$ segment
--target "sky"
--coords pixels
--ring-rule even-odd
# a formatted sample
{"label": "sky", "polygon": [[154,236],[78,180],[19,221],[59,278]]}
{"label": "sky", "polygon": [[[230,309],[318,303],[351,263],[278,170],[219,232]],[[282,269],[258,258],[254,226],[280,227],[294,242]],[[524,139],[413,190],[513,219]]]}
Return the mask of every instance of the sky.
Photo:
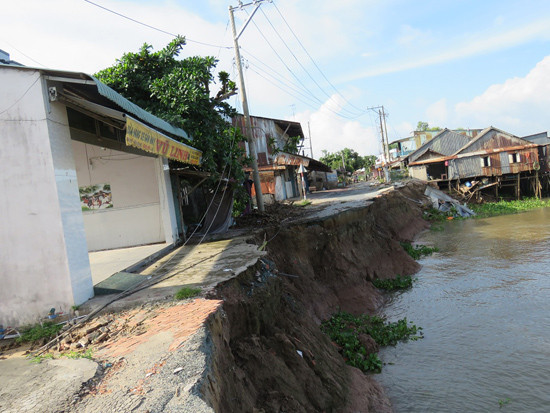
{"label": "sky", "polygon": [[[550,129],[550,25],[550,2],[546,0],[427,0],[423,1],[401,0],[275,0],[263,2],[239,38],[251,115],[299,121],[306,135],[311,136],[313,155],[319,159],[322,150],[333,152],[349,147],[363,155],[378,154],[381,150],[379,120],[375,107],[384,106],[390,142],[410,135],[420,120],[434,126],[456,128],[482,128],[493,126],[521,137]],[[29,66],[94,73],[113,64],[126,52],[137,51],[145,42],[160,50],[177,34],[186,36],[188,42],[180,56],[210,55],[218,58],[218,69],[227,71],[237,81],[232,35],[228,8],[239,4],[237,0],[93,0],[96,5],[84,0],[3,0],[0,46],[12,59]],[[238,32],[256,6],[251,5],[234,10]],[[155,30],[102,9],[98,5],[160,30]],[[229,102],[241,111],[241,101],[236,96]],[[308,139],[306,153],[310,154]]]}

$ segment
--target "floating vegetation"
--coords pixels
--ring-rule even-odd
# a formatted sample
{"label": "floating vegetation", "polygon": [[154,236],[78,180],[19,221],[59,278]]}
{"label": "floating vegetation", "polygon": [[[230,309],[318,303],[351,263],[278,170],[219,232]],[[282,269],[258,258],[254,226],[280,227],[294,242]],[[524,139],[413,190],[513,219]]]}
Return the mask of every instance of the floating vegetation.
{"label": "floating vegetation", "polygon": [[501,399],[498,401],[499,407],[500,408],[501,408],[506,405],[510,403],[511,401],[510,397],[505,399]]}
{"label": "floating vegetation", "polygon": [[423,256],[430,255],[434,252],[440,251],[437,247],[429,247],[424,245],[420,245],[414,246],[410,243],[405,242],[401,242],[401,245],[405,250],[413,259],[417,260]]}
{"label": "floating vegetation", "polygon": [[326,334],[340,347],[340,351],[347,364],[360,369],[364,372],[381,372],[382,363],[377,354],[378,348],[374,349],[366,342],[365,337],[369,337],[379,346],[396,345],[399,341],[416,340],[422,337],[421,328],[407,322],[406,318],[393,322],[388,322],[382,317],[365,315],[357,316],[344,312],[339,312],[321,324],[322,331]]}
{"label": "floating vegetation", "polygon": [[388,291],[392,291],[406,289],[411,288],[414,280],[410,275],[402,276],[398,275],[392,279],[376,279],[372,281],[373,285],[378,288]]}
{"label": "floating vegetation", "polygon": [[550,200],[543,200],[535,198],[527,198],[520,200],[506,201],[502,200],[498,202],[470,205],[470,207],[476,214],[476,218],[484,218],[494,216],[518,213],[544,207],[550,207]]}

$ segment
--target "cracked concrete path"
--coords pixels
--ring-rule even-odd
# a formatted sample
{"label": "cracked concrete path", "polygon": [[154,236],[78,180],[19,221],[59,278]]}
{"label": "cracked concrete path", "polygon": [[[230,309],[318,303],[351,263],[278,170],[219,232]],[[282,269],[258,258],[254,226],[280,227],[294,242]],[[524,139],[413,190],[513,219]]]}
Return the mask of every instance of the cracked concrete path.
{"label": "cracked concrete path", "polygon": [[66,358],[53,360],[45,360],[40,363],[33,363],[29,360],[24,358],[11,358],[0,361],[0,372],[5,372],[10,374],[0,374],[0,411],[7,413],[37,412],[48,413],[63,411],[67,405],[68,398],[79,391],[83,383],[91,379],[96,373],[98,366],[95,362],[84,358],[75,360]]}

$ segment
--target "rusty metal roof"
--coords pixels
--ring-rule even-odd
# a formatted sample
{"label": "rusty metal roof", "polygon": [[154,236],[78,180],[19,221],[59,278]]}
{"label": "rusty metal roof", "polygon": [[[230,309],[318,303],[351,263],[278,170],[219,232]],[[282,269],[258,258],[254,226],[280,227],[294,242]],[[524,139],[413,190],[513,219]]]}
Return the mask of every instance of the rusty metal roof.
{"label": "rusty metal roof", "polygon": [[466,136],[445,128],[432,139],[424,144],[418,149],[416,151],[409,155],[409,162],[412,163],[416,161],[425,154],[430,151],[443,156],[450,156],[470,142],[470,139]]}
{"label": "rusty metal roof", "polygon": [[452,159],[463,158],[502,152],[507,151],[514,151],[540,146],[491,126],[483,130],[478,136],[451,155],[408,163],[412,166],[440,162]]}
{"label": "rusty metal roof", "polygon": [[330,167],[319,161],[305,156],[283,152],[279,152],[275,157],[274,164],[279,165],[292,165],[297,166],[302,165],[309,170],[319,171],[326,172],[331,172],[332,170]]}
{"label": "rusty metal roof", "polygon": [[531,144],[531,143],[514,135],[501,130],[492,126],[490,126],[482,131],[479,135],[456,152],[457,155],[462,153],[475,152],[481,150],[526,145]]}

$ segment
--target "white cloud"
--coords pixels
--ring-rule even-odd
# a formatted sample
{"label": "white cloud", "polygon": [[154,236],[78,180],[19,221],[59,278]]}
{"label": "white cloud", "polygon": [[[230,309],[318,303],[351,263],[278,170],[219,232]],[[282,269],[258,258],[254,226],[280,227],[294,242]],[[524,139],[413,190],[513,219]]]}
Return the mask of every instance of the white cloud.
{"label": "white cloud", "polygon": [[535,39],[542,40],[546,40],[550,39],[550,19],[546,18],[518,27],[510,29],[507,31],[491,35],[484,32],[479,32],[462,38],[453,45],[447,41],[443,48],[436,50],[430,50],[431,54],[416,58],[412,58],[408,56],[403,60],[393,62],[376,67],[363,72],[346,77],[341,81],[350,81],[392,73],[400,72],[413,69],[425,67],[506,49],[520,45]]}
{"label": "white cloud", "polygon": [[451,127],[460,127],[483,128],[491,125],[521,136],[548,130],[550,126],[548,118],[548,108],[550,104],[550,58],[549,55],[540,62],[524,77],[517,77],[509,79],[501,84],[494,84],[481,94],[469,101],[457,103],[449,113],[445,99],[436,102],[429,107],[426,114],[431,121],[441,126],[447,126],[449,121]]}
{"label": "white cloud", "polygon": [[[3,21],[0,30],[0,41],[8,44],[2,49],[7,49],[13,59],[32,66],[38,65],[20,53],[16,49],[20,50],[46,67],[91,73],[111,65],[125,52],[136,51],[146,42],[153,45],[156,51],[166,45],[172,37],[115,15],[83,1],[65,0],[27,0],[23,2],[9,2],[3,5]],[[165,1],[152,4],[135,3],[128,1],[102,0],[100,5],[172,33],[185,35],[192,39],[218,44],[222,41],[230,47],[230,41],[224,39],[225,25],[211,23],[184,9],[172,1]],[[204,54],[205,48],[190,42],[181,53],[185,55]],[[218,49],[209,47],[208,52],[214,55],[218,53]]]}
{"label": "white cloud", "polygon": [[307,136],[307,124],[309,120],[311,130],[313,151],[316,158],[320,157],[323,149],[329,152],[335,152],[347,147],[357,151],[361,156],[376,154],[380,152],[380,141],[378,131],[373,127],[366,127],[356,120],[350,120],[339,117],[334,114],[335,102],[341,103],[341,97],[334,95],[321,106],[318,110],[313,112],[309,111],[296,114],[296,120],[300,122]]}
{"label": "white cloud", "polygon": [[426,115],[428,120],[428,123],[433,126],[446,125],[448,120],[448,116],[447,99],[441,99],[428,107],[426,111]]}
{"label": "white cloud", "polygon": [[415,28],[409,25],[403,25],[400,30],[400,34],[397,39],[397,43],[404,46],[408,46],[414,43],[426,43],[431,40],[431,36],[429,31],[424,31],[420,29]]}

